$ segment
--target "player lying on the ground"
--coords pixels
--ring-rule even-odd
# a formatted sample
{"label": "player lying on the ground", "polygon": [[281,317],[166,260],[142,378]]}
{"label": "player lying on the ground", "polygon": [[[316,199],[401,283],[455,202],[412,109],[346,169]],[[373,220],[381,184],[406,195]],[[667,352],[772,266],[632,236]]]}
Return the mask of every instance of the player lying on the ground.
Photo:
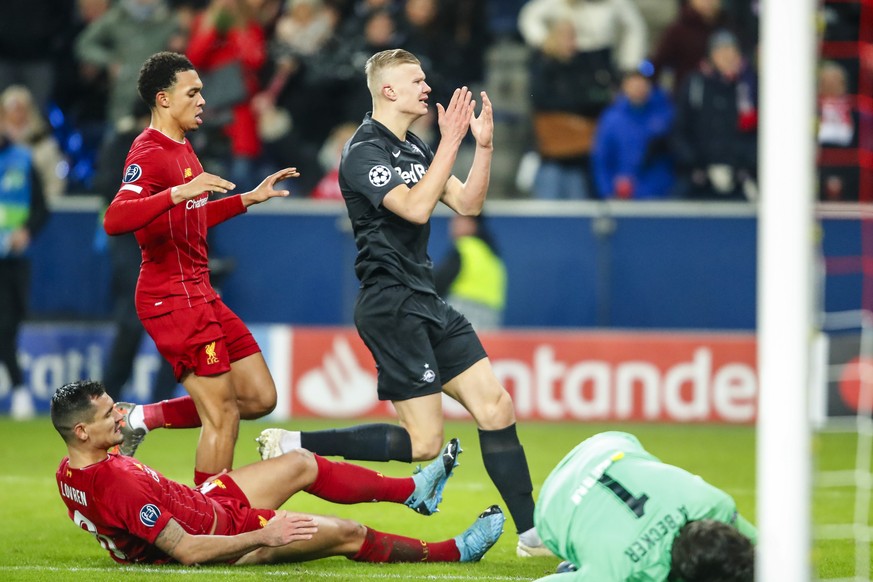
{"label": "player lying on the ground", "polygon": [[548,548],[567,561],[559,565],[559,573],[542,579],[551,582],[589,581],[630,582],[648,580],[681,580],[685,582],[754,582],[756,528],[738,514],[735,502],[728,494],[683,469],[662,462],[646,451],[633,435],[621,432],[606,432],[591,437],[579,445],[558,464],[543,484],[536,506],[535,517],[536,528]]}
{"label": "player lying on the ground", "polygon": [[436,511],[447,479],[451,476],[461,450],[457,439],[450,440],[437,460],[409,478],[392,478],[356,465],[330,461],[302,449],[274,459],[259,462],[219,475],[194,489],[166,478],[133,458],[106,452],[121,442],[120,413],[100,382],[86,381],[63,385],[51,398],[51,416],[53,424],[67,444],[68,456],[62,460],[56,475],[61,495],[75,524],[93,534],[118,562],[201,564],[211,562],[246,564],[302,561],[338,555],[365,562],[478,561],[500,536],[505,518],[498,505],[489,507],[468,529],[453,539],[431,542],[380,532],[351,520],[276,510],[301,489],[332,502],[346,504],[379,501],[403,503],[426,516]]}

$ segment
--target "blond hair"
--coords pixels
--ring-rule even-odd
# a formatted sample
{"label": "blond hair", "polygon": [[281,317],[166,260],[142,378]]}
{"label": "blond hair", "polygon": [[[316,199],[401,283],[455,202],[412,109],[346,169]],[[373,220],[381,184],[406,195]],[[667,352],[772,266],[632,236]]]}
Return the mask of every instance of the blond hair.
{"label": "blond hair", "polygon": [[409,52],[403,49],[390,49],[373,54],[367,61],[364,68],[367,79],[367,85],[372,95],[376,95],[379,91],[378,81],[382,71],[404,64],[408,64],[421,65],[419,59]]}

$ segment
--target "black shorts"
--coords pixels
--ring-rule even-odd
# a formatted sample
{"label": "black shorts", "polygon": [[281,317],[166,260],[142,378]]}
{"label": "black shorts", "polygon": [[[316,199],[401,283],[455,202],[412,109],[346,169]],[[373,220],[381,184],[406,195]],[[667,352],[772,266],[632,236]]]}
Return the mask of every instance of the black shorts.
{"label": "black shorts", "polygon": [[378,396],[380,400],[400,401],[441,392],[443,384],[454,378],[487,355],[477,335],[465,317],[436,295],[418,292],[400,284],[380,289],[376,286],[364,287],[359,293],[355,307],[355,323],[359,334],[371,352],[377,364]]}

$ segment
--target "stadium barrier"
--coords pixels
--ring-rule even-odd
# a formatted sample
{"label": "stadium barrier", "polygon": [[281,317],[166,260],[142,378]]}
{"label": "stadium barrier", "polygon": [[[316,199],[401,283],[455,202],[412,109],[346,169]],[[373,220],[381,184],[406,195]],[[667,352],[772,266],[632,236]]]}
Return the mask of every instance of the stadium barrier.
{"label": "stadium barrier", "polygon": [[[713,333],[565,332],[532,330],[487,333],[482,336],[498,377],[512,394],[519,419],[566,421],[642,421],[752,423],[755,419],[757,389],[754,336],[743,333]],[[376,399],[374,363],[354,329],[345,327],[295,327],[283,325],[253,325],[252,330],[273,373],[280,396],[274,418],[319,417],[343,419],[392,416],[392,406]],[[113,335],[113,327],[103,324],[31,323],[23,326],[19,354],[39,411],[47,412],[49,399],[55,388],[70,380],[101,377]],[[141,402],[149,402],[152,384],[160,359],[150,339],[144,338],[124,397]],[[8,409],[10,388],[8,374],[0,365],[0,409]],[[464,418],[468,415],[457,403],[445,398],[446,415],[451,418]]]}

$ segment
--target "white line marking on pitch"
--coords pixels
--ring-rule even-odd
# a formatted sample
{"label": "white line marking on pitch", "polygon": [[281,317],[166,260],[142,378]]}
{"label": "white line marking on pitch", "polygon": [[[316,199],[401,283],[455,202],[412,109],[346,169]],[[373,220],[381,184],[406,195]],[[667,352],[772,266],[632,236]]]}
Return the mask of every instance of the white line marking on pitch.
{"label": "white line marking on pitch", "polygon": [[[0,566],[0,572],[7,571],[30,571],[84,573],[104,573],[108,574],[124,572],[137,573],[159,573],[164,576],[173,575],[206,575],[211,576],[222,575],[256,577],[271,576],[287,576],[291,574],[303,575],[309,578],[347,578],[351,575],[347,572],[314,571],[295,567],[289,563],[290,568],[282,570],[271,570],[236,568],[214,568],[210,567],[196,568],[185,568],[142,566],[125,566],[101,568],[97,567],[83,568],[78,567],[66,568],[43,566]],[[523,577],[497,576],[491,575],[477,576],[446,574],[425,574],[418,579],[429,580],[472,580],[519,581],[530,579]],[[409,573],[399,574],[382,573],[376,574],[362,574],[358,572],[353,576],[357,579],[389,580],[394,579],[409,580]]]}

